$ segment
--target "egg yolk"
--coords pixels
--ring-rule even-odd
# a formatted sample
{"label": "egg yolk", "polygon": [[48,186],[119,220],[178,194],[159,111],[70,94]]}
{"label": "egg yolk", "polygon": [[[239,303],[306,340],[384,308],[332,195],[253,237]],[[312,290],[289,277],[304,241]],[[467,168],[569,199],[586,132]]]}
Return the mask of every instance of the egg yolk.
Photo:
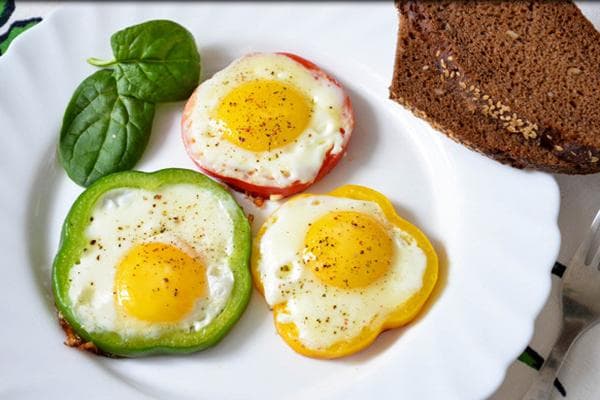
{"label": "egg yolk", "polygon": [[311,116],[311,103],[309,98],[292,86],[278,81],[264,80],[253,80],[236,87],[222,99],[216,111],[216,119],[222,122],[227,128],[224,134],[225,139],[235,145],[254,152],[267,151],[284,146],[292,142],[304,131],[308,124]]}
{"label": "egg yolk", "polygon": [[393,254],[393,244],[392,240],[382,225],[372,217],[358,212],[345,211],[329,213],[315,221],[310,227],[305,238],[305,263],[323,283],[345,289],[359,288],[368,286],[386,273],[390,267]]}
{"label": "egg yolk", "polygon": [[192,310],[197,299],[206,292],[205,267],[196,259],[172,245],[160,243],[145,243],[136,246],[129,250],[118,266],[115,278],[115,300],[128,314],[141,320],[152,322],[172,322],[180,320]]}

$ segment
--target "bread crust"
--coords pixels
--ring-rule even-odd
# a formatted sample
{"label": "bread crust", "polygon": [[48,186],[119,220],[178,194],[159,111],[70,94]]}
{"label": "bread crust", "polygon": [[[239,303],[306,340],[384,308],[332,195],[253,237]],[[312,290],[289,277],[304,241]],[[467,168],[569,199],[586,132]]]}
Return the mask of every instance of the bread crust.
{"label": "bread crust", "polygon": [[[456,20],[463,18],[480,19],[481,7],[500,7],[491,4],[474,5],[458,2],[442,3],[408,0],[401,0],[396,2],[400,23],[393,80],[390,89],[390,98],[398,102],[457,142],[498,161],[519,168],[527,168],[556,173],[579,174],[600,172],[600,120],[596,115],[580,117],[586,124],[568,126],[557,116],[556,121],[533,108],[536,104],[528,104],[518,92],[512,99],[510,83],[500,70],[497,77],[504,79],[502,86],[485,68],[484,63],[473,63],[473,43],[462,44],[454,32]],[[536,5],[530,11],[551,20],[555,13],[567,13],[569,17],[584,25],[581,29],[592,45],[600,49],[600,36],[572,2],[564,1],[542,6]],[[508,5],[504,4],[504,8],[517,7],[523,15],[530,10],[531,2],[521,2]],[[568,96],[556,88],[557,100],[568,101]],[[514,40],[515,32],[507,30],[504,42]],[[504,46],[502,39],[497,44],[486,43],[488,52],[492,45]],[[520,49],[512,50],[518,57]],[[548,7],[562,7],[559,11]],[[583,75],[593,75],[592,70]],[[581,83],[575,80],[575,87]],[[592,95],[600,98],[598,92]],[[517,76],[514,80],[524,78]]]}

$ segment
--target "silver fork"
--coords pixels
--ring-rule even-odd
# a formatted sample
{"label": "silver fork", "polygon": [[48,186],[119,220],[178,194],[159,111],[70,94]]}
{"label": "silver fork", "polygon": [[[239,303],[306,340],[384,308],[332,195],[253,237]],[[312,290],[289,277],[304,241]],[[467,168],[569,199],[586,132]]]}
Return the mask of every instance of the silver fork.
{"label": "silver fork", "polygon": [[600,225],[600,209],[595,217],[589,230],[583,241],[572,258],[563,277],[562,288],[562,302],[563,326],[560,335],[545,362],[539,372],[537,379],[523,398],[523,400],[547,400],[550,396],[553,387],[553,383],[563,362],[567,355],[572,344],[585,332],[599,321],[600,313],[600,235],[599,231]]}

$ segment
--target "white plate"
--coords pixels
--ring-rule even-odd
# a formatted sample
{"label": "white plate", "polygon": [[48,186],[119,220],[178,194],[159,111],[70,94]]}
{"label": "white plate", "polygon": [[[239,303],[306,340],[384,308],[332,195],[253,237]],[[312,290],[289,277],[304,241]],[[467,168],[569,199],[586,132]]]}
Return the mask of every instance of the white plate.
{"label": "white plate", "polygon": [[[3,247],[2,289],[0,293],[1,336],[0,341],[0,393],[6,397],[62,398],[149,395],[165,398],[240,399],[292,398],[303,399],[325,398],[356,399],[378,395],[414,399],[474,399],[488,396],[501,381],[508,365],[523,350],[532,334],[533,322],[549,292],[551,268],[560,243],[556,222],[559,202],[558,188],[550,175],[516,170],[491,161],[452,142],[387,98],[395,51],[396,17],[392,3],[302,4],[188,4],[137,5],[68,5],[14,42],[7,55],[0,59],[0,179],[5,192],[0,199],[0,241]],[[437,299],[424,315],[408,327],[384,333],[369,349],[349,358],[333,361],[312,360],[293,353],[276,334],[265,303],[256,293],[240,322],[216,348],[189,356],[118,360],[96,357],[67,348],[55,318],[49,282],[50,265],[57,246],[61,222],[80,189],[70,181],[55,160],[55,148],[64,108],[78,82],[95,70],[84,62],[88,56],[110,57],[109,36],[120,28],[156,17],[177,20],[193,32],[202,53],[205,78],[239,56],[250,51],[284,50],[304,55],[335,75],[349,90],[356,109],[357,126],[347,156],[334,171],[310,191],[323,192],[345,183],[365,184],[388,194],[401,214],[424,229],[438,250],[445,272]],[[143,171],[175,166],[193,168],[180,143],[178,124],[183,103],[159,105],[150,145],[138,167]]]}

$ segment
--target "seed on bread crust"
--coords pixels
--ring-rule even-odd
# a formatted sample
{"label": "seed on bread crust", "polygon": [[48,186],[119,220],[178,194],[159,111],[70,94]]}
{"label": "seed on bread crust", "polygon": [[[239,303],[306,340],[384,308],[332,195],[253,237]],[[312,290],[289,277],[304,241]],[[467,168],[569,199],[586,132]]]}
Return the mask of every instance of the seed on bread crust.
{"label": "seed on bread crust", "polygon": [[507,36],[514,40],[519,38],[520,36],[519,34],[511,30],[508,30],[505,32]]}

